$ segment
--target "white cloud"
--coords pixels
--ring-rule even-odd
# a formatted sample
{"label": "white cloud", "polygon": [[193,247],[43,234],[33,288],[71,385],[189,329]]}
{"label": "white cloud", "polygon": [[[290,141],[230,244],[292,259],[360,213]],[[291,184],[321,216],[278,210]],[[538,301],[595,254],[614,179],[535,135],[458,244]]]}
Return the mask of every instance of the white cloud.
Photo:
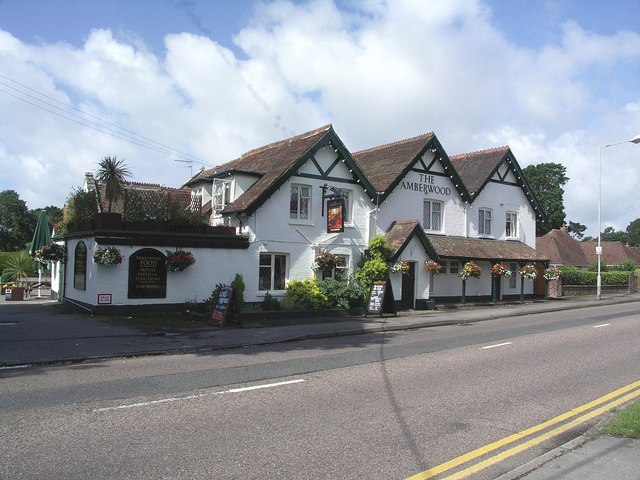
{"label": "white cloud", "polygon": [[[637,76],[640,53],[640,34],[632,31],[607,36],[585,31],[575,22],[564,23],[560,40],[535,49],[520,47],[494,26],[491,11],[479,0],[422,2],[369,0],[345,12],[328,0],[304,3],[278,2],[260,5],[251,22],[234,37],[238,55],[212,38],[189,33],[168,33],[162,57],[150,53],[136,36],[114,38],[110,30],[92,30],[80,48],[65,43],[36,45],[23,42],[0,30],[0,69],[13,80],[128,130],[120,135],[139,134],[213,164],[224,162],[251,148],[331,122],[350,149],[357,150],[433,130],[450,154],[509,144],[522,165],[551,161],[566,164],[569,178],[565,199],[568,219],[594,226],[593,193],[597,186],[593,168],[597,146],[640,133],[640,102]],[[61,205],[72,187],[81,183],[85,170],[94,170],[101,155],[124,156],[136,179],[177,186],[188,178],[188,170],[170,154],[150,150],[78,125],[0,92],[0,165],[4,188],[15,188],[32,209],[50,203]],[[640,150],[607,148],[607,160],[619,161],[626,180],[611,189],[611,200],[623,209],[635,191]],[[640,211],[631,211],[620,217],[616,228],[624,228]],[[5,92],[19,86],[1,78]],[[44,192],[32,185],[46,185]]]}

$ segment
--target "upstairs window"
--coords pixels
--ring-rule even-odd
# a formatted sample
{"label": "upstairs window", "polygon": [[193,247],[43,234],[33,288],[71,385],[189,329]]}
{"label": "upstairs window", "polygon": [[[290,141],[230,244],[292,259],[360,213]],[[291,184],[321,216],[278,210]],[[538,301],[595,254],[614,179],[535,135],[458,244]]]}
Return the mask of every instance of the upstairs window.
{"label": "upstairs window", "polygon": [[426,230],[436,231],[438,232],[442,231],[442,225],[443,203],[438,201],[426,200],[424,201],[423,220],[423,228]]}
{"label": "upstairs window", "polygon": [[231,181],[216,180],[214,182],[213,203],[213,207],[214,211],[220,211],[224,209],[230,202]]}
{"label": "upstairs window", "polygon": [[307,221],[310,219],[309,211],[310,213],[311,187],[306,185],[297,185],[291,185],[290,208],[290,220]]}
{"label": "upstairs window", "polygon": [[517,213],[511,212],[506,212],[506,238],[518,238],[518,217]]}
{"label": "upstairs window", "polygon": [[478,234],[481,235],[488,235],[486,236],[492,235],[492,211],[488,209],[479,209],[478,214]]}

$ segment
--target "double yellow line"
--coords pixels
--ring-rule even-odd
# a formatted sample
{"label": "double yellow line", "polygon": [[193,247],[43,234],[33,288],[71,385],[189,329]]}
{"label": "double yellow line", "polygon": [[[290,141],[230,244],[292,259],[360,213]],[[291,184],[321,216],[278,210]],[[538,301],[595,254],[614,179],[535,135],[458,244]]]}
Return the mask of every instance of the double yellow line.
{"label": "double yellow line", "polygon": [[409,477],[405,480],[426,480],[520,440],[524,439],[574,417],[578,417],[553,429],[470,466],[441,480],[456,480],[465,478],[471,475],[545,441],[610,410],[615,407],[630,401],[640,396],[640,380],[601,397],[593,401],[562,414],[552,419],[499,440],[455,458],[442,464]]}

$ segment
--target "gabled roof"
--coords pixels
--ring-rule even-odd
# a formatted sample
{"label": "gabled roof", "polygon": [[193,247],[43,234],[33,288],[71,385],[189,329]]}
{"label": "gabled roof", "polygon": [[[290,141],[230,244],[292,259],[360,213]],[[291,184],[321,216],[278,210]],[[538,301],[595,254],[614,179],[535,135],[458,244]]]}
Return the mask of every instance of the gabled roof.
{"label": "gabled roof", "polygon": [[[556,229],[552,230],[543,236],[536,239],[536,250],[541,254],[549,258],[551,264],[581,267],[587,267],[591,263],[585,255],[584,251],[577,240],[569,235],[566,228]],[[594,251],[595,256],[595,246]]]}
{"label": "gabled roof", "polygon": [[271,194],[275,191],[308,160],[320,149],[328,145],[332,146],[349,167],[355,179],[374,195],[372,187],[334,131],[330,124],[320,128],[246,152],[239,158],[214,168],[199,172],[185,185],[192,185],[207,180],[236,173],[254,175],[259,178],[250,188],[222,211],[223,214],[238,213],[251,214],[267,200]]}
{"label": "gabled roof", "polygon": [[524,243],[517,241],[506,241],[449,236],[431,235],[425,235],[439,258],[454,258],[462,260],[472,260],[495,261],[506,262],[510,261],[517,262],[543,262],[549,259]]}
{"label": "gabled roof", "polygon": [[522,170],[508,146],[500,147],[451,156],[450,160],[468,191],[471,197],[471,203],[476,199],[484,188],[491,180],[505,162],[516,178],[516,183],[524,192],[533,209],[537,216],[545,215],[538,201],[526,180]]}
{"label": "gabled roof", "polygon": [[421,243],[430,257],[436,260],[438,259],[436,253],[429,242],[418,220],[399,220],[393,222],[385,233],[385,237],[392,247],[391,260],[393,261],[397,260],[402,252],[410,242],[411,238],[415,235]]}
{"label": "gabled roof", "polygon": [[466,189],[452,165],[446,153],[433,132],[429,132],[418,136],[353,153],[353,158],[368,178],[377,192],[383,192],[379,198],[380,202],[385,199],[429,148],[439,158],[453,180],[453,182],[462,198],[468,200],[468,194]]}

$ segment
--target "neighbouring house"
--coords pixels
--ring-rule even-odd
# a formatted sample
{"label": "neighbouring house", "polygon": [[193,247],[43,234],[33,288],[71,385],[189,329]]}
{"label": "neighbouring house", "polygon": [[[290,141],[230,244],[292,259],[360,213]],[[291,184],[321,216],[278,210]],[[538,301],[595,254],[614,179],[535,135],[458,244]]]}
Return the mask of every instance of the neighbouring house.
{"label": "neighbouring house", "polygon": [[[514,297],[520,293],[519,269],[528,263],[545,263],[548,258],[536,251],[535,224],[541,210],[509,146],[449,157],[433,132],[351,154],[330,124],[312,131],[263,146],[215,168],[200,170],[180,190],[181,211],[197,211],[212,229],[199,232],[126,230],[126,220],[122,230],[98,227],[68,234],[63,298],[91,310],[134,306],[173,305],[206,299],[217,283],[229,284],[237,273],[244,277],[246,302],[261,302],[267,295],[284,296],[287,283],[292,279],[327,278],[340,272],[352,274],[373,235],[385,235],[393,246],[392,260],[407,262],[411,268],[404,275],[391,275],[397,305],[404,308],[425,308],[427,300],[452,301],[460,297],[461,281],[458,275],[465,262],[474,261],[483,269],[480,277],[467,280],[467,298]],[[189,250],[196,262],[185,271],[173,272],[164,268],[168,257],[177,250]],[[122,264],[110,267],[91,262],[96,249],[116,246],[122,256]],[[514,275],[492,282],[491,265],[503,262]],[[316,257],[328,251],[336,259],[330,269],[314,269]],[[444,268],[437,274],[424,268],[428,259],[440,262]],[[526,295],[533,294],[532,281],[524,282]],[[122,204],[123,215],[127,217],[127,199]]]}
{"label": "neighbouring house", "polygon": [[[596,248],[597,241],[582,242],[569,235],[567,226],[552,230],[543,236],[537,239],[537,251],[550,260],[550,264],[556,266],[573,266],[586,270],[597,262]],[[601,261],[604,266],[616,267],[632,260],[636,265],[640,265],[640,249],[626,245],[618,241],[601,241],[602,251]]]}

